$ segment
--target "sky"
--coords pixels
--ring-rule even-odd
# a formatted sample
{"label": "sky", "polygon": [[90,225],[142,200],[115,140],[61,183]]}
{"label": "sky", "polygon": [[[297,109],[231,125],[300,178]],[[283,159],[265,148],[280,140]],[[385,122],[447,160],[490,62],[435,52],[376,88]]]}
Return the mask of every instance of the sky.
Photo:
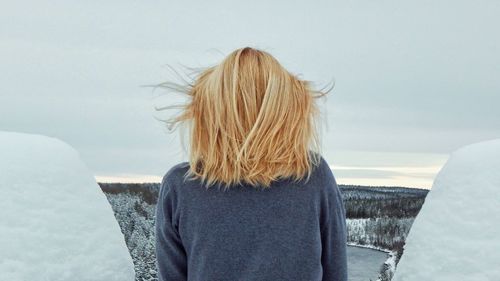
{"label": "sky", "polygon": [[496,1],[362,0],[354,1],[124,1],[12,1],[1,5],[0,18],[0,130],[41,134],[61,139],[76,148],[98,181],[157,182],[172,165],[187,160],[187,152],[182,148],[179,130],[169,132],[159,119],[178,113],[156,111],[155,107],[185,102],[182,96],[143,86],[174,80],[175,76],[168,65],[182,72],[182,66],[203,67],[218,63],[234,49],[248,46],[265,50],[274,56],[291,72],[313,82],[320,89],[335,80],[335,87],[326,98],[318,101],[322,114],[320,129],[323,153],[339,184],[400,186],[431,188],[434,178],[453,151],[464,145],[500,137],[500,78],[500,38],[497,33],[500,22],[500,2]]}

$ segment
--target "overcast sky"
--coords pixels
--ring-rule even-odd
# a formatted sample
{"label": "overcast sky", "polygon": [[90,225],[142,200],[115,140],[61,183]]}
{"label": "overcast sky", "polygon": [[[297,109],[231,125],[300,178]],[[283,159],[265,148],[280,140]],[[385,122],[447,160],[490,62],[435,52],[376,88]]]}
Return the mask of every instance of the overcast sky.
{"label": "overcast sky", "polygon": [[403,1],[399,0],[319,1],[123,1],[13,1],[3,3],[0,12],[0,130],[42,134],[61,139],[76,148],[99,181],[157,181],[172,165],[188,159],[181,146],[179,131],[169,134],[162,123],[153,118],[176,114],[155,112],[154,107],[184,101],[177,95],[165,97],[161,90],[154,91],[141,86],[175,78],[165,65],[169,64],[182,71],[181,65],[201,67],[216,63],[236,48],[250,46],[270,52],[290,71],[312,81],[320,88],[335,79],[335,88],[327,98],[319,101],[324,118],[321,132],[325,159],[329,162],[339,183],[378,185],[398,185],[427,188],[452,151],[464,145],[500,137],[500,39],[498,35],[500,1]]}

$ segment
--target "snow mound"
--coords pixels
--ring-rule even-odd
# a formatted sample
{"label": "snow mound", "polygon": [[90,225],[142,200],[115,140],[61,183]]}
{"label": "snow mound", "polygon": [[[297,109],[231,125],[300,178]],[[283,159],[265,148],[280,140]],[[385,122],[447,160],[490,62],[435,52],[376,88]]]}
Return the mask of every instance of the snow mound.
{"label": "snow mound", "polygon": [[429,280],[438,281],[487,281],[500,280],[500,146],[500,139],[496,139],[465,146],[453,152],[435,179],[431,190],[428,194],[422,207],[412,226],[406,241],[405,249],[392,280],[397,281]]}
{"label": "snow mound", "polygon": [[0,131],[0,279],[12,281],[29,280],[49,280],[53,281],[66,280],[132,281],[135,277],[133,263],[121,232],[110,205],[89,170],[81,160],[77,151],[60,140],[39,135]]}

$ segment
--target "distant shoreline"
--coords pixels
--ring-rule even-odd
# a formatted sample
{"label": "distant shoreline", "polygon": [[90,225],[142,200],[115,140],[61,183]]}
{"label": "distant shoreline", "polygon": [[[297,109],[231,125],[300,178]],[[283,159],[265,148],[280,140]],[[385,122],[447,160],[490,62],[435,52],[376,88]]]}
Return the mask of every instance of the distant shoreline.
{"label": "distant shoreline", "polygon": [[388,253],[394,252],[392,251],[384,248],[373,246],[374,245],[359,244],[352,242],[348,242],[347,245],[349,246],[353,246],[362,248],[366,248],[380,251]]}

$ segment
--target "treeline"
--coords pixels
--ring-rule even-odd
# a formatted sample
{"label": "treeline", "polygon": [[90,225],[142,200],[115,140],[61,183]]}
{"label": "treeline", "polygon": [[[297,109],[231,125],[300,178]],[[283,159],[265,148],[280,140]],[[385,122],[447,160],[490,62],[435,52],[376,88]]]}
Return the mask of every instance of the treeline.
{"label": "treeline", "polygon": [[128,183],[124,184],[120,183],[99,183],[102,190],[107,194],[128,194],[132,196],[136,196],[140,198],[145,202],[149,204],[156,204],[158,200],[158,194],[160,186],[158,183]]}
{"label": "treeline", "polygon": [[351,219],[383,217],[400,218],[416,217],[420,210],[426,198],[399,198],[397,199],[344,199],[346,206],[346,216]]}

